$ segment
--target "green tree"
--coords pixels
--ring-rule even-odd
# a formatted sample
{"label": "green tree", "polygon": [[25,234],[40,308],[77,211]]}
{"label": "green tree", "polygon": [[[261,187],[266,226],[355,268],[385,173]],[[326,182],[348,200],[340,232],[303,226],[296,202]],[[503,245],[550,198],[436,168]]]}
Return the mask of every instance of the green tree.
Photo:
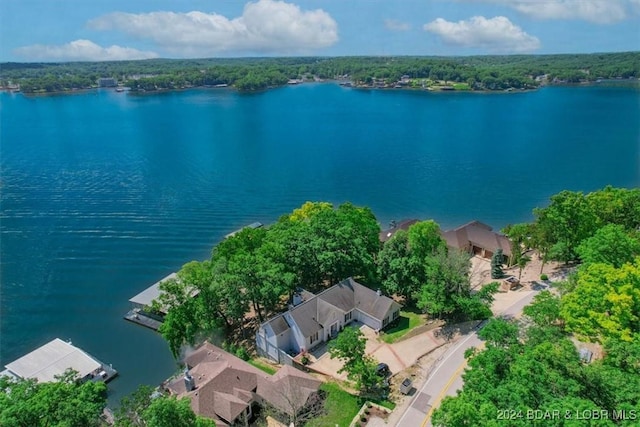
{"label": "green tree", "polygon": [[502,265],[504,261],[504,257],[502,249],[497,249],[493,255],[491,259],[491,279],[499,279],[504,277],[504,274]]}
{"label": "green tree", "polygon": [[593,340],[612,338],[624,341],[631,341],[634,333],[640,330],[640,258],[636,258],[634,264],[626,264],[619,268],[606,264],[591,264],[577,273],[575,288],[562,297],[561,314],[566,322],[566,328],[570,331]]}
{"label": "green tree", "polygon": [[492,345],[498,347],[509,347],[518,343],[519,337],[519,329],[517,324],[501,318],[492,319],[478,332],[478,336]]}
{"label": "green tree", "polygon": [[143,412],[148,408],[151,403],[152,399],[151,397],[154,390],[151,386],[145,385],[140,385],[136,390],[129,395],[122,398],[119,406],[114,412],[115,427],[146,427],[145,422],[142,417]]}
{"label": "green tree", "polygon": [[27,427],[49,426],[72,427],[88,427],[101,425],[100,417],[106,404],[107,389],[105,383],[88,381],[81,384],[76,382],[77,372],[69,370],[54,382],[38,383],[34,380],[15,380],[6,376],[0,376],[0,424],[4,427]]}
{"label": "green tree", "polygon": [[179,399],[164,396],[152,399],[151,404],[142,412],[142,417],[147,427],[214,427],[215,423],[211,420],[196,416],[192,409],[188,398]]}
{"label": "green tree", "polygon": [[347,379],[355,382],[356,387],[365,391],[370,391],[374,389],[381,383],[382,379],[377,375],[376,371],[377,363],[373,358],[365,354],[366,339],[360,329],[352,327],[348,327],[339,333],[337,338],[330,343],[329,350],[330,357],[339,359],[343,362],[343,366],[337,373],[347,372]]}
{"label": "green tree", "polygon": [[640,241],[635,235],[630,235],[637,232],[629,232],[623,226],[615,224],[608,224],[597,230],[593,236],[583,240],[576,250],[584,264],[599,263],[609,264],[615,267],[621,267],[623,264],[632,262],[634,258],[640,254]]}
{"label": "green tree", "polygon": [[405,304],[412,304],[414,295],[418,291],[420,284],[424,279],[424,263],[416,257],[412,255],[408,242],[409,242],[408,233],[404,230],[398,230],[392,238],[385,242],[376,259],[377,271],[384,292],[391,295],[398,295],[405,298]]}
{"label": "green tree", "polygon": [[532,303],[524,308],[523,311],[524,315],[531,319],[535,325],[542,327],[550,325],[557,325],[561,322],[560,307],[560,298],[545,290],[535,295]]}
{"label": "green tree", "polygon": [[600,224],[600,220],[588,202],[582,192],[563,191],[551,197],[551,202],[548,207],[534,210],[536,218],[536,223],[540,233],[540,237],[549,247],[550,258],[565,262],[574,261],[578,259],[576,248],[583,240],[591,236],[596,231]]}
{"label": "green tree", "polygon": [[436,222],[432,220],[418,222],[410,226],[408,230],[408,243],[412,253],[416,257],[420,259],[424,259],[442,250],[446,250],[446,243],[440,233],[440,228]]}

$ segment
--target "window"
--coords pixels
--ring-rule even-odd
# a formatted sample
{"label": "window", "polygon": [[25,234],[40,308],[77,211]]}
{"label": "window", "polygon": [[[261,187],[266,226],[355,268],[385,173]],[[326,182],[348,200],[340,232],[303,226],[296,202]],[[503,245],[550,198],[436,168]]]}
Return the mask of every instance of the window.
{"label": "window", "polygon": [[318,332],[316,332],[310,336],[310,343],[312,343],[318,340]]}
{"label": "window", "polygon": [[385,327],[389,324],[389,319],[388,317],[384,319],[382,323],[382,327],[384,328]]}
{"label": "window", "polygon": [[392,319],[395,320],[399,317],[399,310],[398,310],[394,312],[393,315]]}
{"label": "window", "polygon": [[352,311],[351,311],[347,313],[346,313],[344,317],[344,321],[345,323],[349,322],[352,318]]}

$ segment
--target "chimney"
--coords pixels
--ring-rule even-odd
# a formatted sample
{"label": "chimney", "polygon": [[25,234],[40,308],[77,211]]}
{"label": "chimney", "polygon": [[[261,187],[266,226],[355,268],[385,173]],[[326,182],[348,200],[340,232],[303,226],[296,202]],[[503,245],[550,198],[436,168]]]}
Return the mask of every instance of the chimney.
{"label": "chimney", "polygon": [[376,292],[377,296],[381,296],[382,294],[381,290],[379,288]]}
{"label": "chimney", "polygon": [[187,392],[192,391],[196,388],[195,381],[193,377],[190,374],[188,369],[185,369],[185,373],[184,377],[185,387]]}

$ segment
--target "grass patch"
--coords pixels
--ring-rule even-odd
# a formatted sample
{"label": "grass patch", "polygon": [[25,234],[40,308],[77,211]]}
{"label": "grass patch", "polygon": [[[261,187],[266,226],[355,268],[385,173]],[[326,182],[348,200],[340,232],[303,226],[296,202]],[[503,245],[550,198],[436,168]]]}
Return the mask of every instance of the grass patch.
{"label": "grass patch", "polygon": [[456,90],[469,90],[471,89],[468,83],[454,83],[452,87]]}
{"label": "grass patch", "polygon": [[388,344],[396,342],[410,331],[415,328],[426,324],[425,315],[416,312],[401,310],[400,312],[400,316],[395,324],[381,333],[381,339]]}
{"label": "grass patch", "polygon": [[350,394],[340,388],[338,384],[329,382],[322,384],[320,388],[327,393],[324,409],[324,414],[310,421],[305,425],[308,427],[320,427],[333,426],[337,425],[341,427],[349,426],[351,422],[360,409],[361,405],[358,397]]}
{"label": "grass patch", "polygon": [[311,427],[321,427],[334,426],[345,427],[349,425],[364,403],[369,400],[374,402],[391,410],[395,408],[395,404],[387,400],[382,401],[367,399],[353,395],[345,391],[336,383],[331,382],[321,384],[320,389],[326,392],[326,397],[323,415],[307,422],[304,426]]}
{"label": "grass patch", "polygon": [[248,361],[248,363],[257,368],[271,375],[275,374],[277,372],[277,368],[260,360],[261,359],[252,359]]}

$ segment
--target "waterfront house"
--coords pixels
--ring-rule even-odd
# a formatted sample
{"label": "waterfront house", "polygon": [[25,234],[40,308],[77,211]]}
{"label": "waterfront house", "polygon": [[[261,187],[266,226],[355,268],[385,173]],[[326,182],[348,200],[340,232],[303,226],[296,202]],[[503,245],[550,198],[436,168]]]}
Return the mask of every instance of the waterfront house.
{"label": "waterfront house", "polygon": [[284,366],[274,375],[269,375],[231,354],[205,341],[200,348],[188,355],[185,359],[187,369],[183,377],[173,379],[165,386],[168,391],[179,398],[186,397],[190,399],[193,410],[198,414],[214,420],[217,426],[240,425],[248,425],[256,406],[269,405],[286,418],[292,418],[305,409],[309,402],[313,402],[317,395],[321,382],[313,377],[290,366]]}
{"label": "waterfront house", "polygon": [[0,375],[5,375],[21,379],[34,379],[40,382],[55,382],[59,376],[64,375],[67,370],[71,369],[77,372],[77,380],[82,381],[107,381],[118,374],[110,365],[104,364],[69,342],[57,338],[5,366],[6,370],[1,372]]}
{"label": "waterfront house", "polygon": [[498,249],[502,249],[507,264],[509,264],[512,256],[512,246],[510,240],[504,235],[494,232],[490,226],[478,221],[472,221],[454,229],[443,232],[442,235],[449,247],[465,251],[489,260]]}
{"label": "waterfront house", "polygon": [[316,295],[307,292],[301,296],[294,296],[294,304],[298,298],[300,303],[285,312],[263,323],[256,334],[256,342],[259,352],[266,357],[279,362],[286,358],[286,354],[297,354],[311,349],[333,337],[348,324],[354,321],[359,321],[377,331],[382,329],[399,317],[400,305],[392,299],[357,282],[350,277]]}

